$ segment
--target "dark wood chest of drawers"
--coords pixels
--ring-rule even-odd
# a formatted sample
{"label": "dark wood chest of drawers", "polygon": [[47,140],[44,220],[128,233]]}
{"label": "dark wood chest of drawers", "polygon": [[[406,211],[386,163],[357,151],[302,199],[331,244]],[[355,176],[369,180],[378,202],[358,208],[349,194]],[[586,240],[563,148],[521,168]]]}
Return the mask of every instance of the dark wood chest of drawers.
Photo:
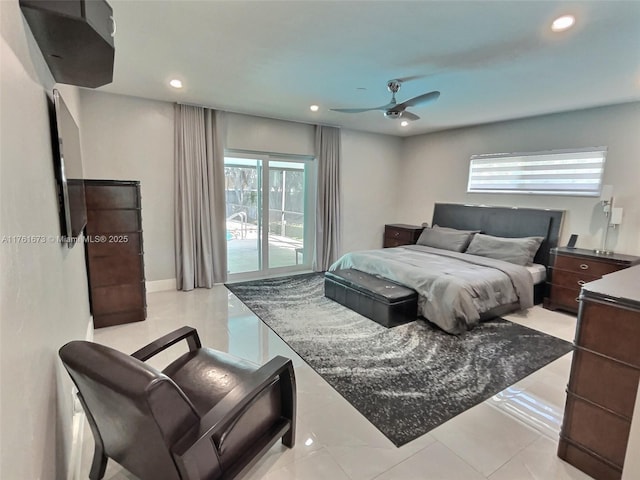
{"label": "dark wood chest of drawers", "polygon": [[570,249],[562,247],[551,250],[551,266],[549,274],[550,282],[549,296],[545,301],[545,307],[551,309],[561,309],[574,313],[578,313],[578,299],[582,285],[600,278],[605,275],[631,266],[640,263],[640,257],[618,254],[597,254],[591,250],[581,249]]}
{"label": "dark wood chest of drawers", "polygon": [[129,181],[86,180],[85,185],[87,208],[86,247],[91,306],[95,328],[145,320],[146,316],[146,295],[144,269],[141,215],[140,188],[139,182]]}
{"label": "dark wood chest of drawers", "polygon": [[385,226],[383,247],[386,248],[391,247],[395,247],[404,245],[415,244],[423,230],[423,227],[419,226],[404,224],[387,224]]}
{"label": "dark wood chest of drawers", "polygon": [[571,372],[567,392],[567,398],[558,451],[559,456],[598,480],[620,480],[624,465],[640,375],[640,291],[636,288],[640,283],[640,265],[586,284],[580,295],[580,303]]}

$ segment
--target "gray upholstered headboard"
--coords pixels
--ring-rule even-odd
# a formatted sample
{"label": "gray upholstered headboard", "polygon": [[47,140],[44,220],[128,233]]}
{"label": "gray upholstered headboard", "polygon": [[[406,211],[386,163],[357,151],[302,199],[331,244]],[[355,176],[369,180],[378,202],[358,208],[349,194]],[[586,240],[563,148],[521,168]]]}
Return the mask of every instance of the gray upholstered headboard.
{"label": "gray upholstered headboard", "polygon": [[432,225],[468,230],[478,230],[489,235],[514,238],[518,237],[543,236],[544,239],[533,262],[549,266],[549,251],[558,245],[559,238],[564,214],[564,210],[555,210],[524,208],[500,207],[491,206],[435,203]]}

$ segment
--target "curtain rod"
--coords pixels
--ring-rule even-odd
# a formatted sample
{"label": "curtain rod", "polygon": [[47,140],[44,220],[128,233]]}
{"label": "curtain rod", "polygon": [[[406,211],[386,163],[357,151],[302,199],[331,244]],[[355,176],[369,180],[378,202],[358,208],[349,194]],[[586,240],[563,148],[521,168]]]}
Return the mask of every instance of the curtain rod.
{"label": "curtain rod", "polygon": [[341,129],[342,127],[338,125],[323,123],[316,123],[293,120],[283,118],[262,116],[254,114],[237,111],[225,110],[221,110],[214,107],[192,103],[184,102],[174,102],[179,105],[191,106],[200,108],[204,108],[221,111],[227,113],[250,116],[274,120],[300,124],[304,125],[319,126],[324,126],[336,128]]}

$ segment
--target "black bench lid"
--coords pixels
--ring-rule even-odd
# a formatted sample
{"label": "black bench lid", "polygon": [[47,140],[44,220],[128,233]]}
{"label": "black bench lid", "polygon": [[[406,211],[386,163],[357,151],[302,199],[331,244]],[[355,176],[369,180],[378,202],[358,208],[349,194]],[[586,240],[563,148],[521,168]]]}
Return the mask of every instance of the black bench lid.
{"label": "black bench lid", "polygon": [[331,272],[326,272],[325,276],[336,282],[343,284],[363,293],[368,294],[393,302],[412,298],[417,296],[416,292],[410,288],[396,283],[390,280],[353,269],[342,269]]}

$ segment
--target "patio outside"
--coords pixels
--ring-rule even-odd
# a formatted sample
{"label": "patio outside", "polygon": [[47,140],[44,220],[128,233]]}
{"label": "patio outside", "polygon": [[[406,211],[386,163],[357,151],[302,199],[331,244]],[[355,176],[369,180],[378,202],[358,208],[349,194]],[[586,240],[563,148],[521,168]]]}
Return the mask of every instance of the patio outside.
{"label": "patio outside", "polygon": [[[305,171],[302,163],[272,161],[266,169],[264,162],[252,159],[226,158],[225,163],[227,238],[227,258],[229,274],[234,274],[265,271],[269,269],[292,267],[303,264],[304,214],[305,199],[304,194]],[[266,234],[268,242],[268,265],[261,264],[262,241]],[[264,215],[266,209],[269,215]]]}
{"label": "patio outside", "polygon": [[[243,219],[247,217],[237,213],[230,216],[227,220],[227,251],[228,271],[232,274],[259,271],[259,242],[258,227],[257,223],[250,223]],[[286,235],[286,227],[284,236],[269,233],[268,237],[269,259],[269,268],[287,267],[301,264],[303,260],[303,239]]]}

